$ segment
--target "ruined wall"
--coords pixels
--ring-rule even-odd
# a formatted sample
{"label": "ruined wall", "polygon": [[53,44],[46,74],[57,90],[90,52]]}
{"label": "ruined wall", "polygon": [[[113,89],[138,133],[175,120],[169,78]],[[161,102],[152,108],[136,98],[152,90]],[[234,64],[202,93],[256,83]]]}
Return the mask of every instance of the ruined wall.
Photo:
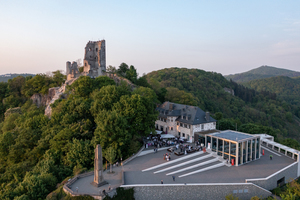
{"label": "ruined wall", "polygon": [[66,70],[67,80],[71,80],[75,78],[78,78],[81,74],[80,75],[78,67],[77,62],[73,62],[71,65],[71,62],[67,61],[69,62],[66,62]]}
{"label": "ruined wall", "polygon": [[92,77],[90,78],[95,78],[101,75],[104,75],[104,73],[102,73],[106,71],[106,53],[105,40],[100,40],[102,41],[89,41],[87,44],[85,48],[84,65],[84,70],[83,75],[88,76]]}

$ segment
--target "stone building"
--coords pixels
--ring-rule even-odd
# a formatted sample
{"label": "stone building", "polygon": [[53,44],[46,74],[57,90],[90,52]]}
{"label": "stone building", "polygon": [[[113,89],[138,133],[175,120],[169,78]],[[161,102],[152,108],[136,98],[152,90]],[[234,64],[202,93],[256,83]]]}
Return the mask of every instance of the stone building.
{"label": "stone building", "polygon": [[68,61],[66,64],[66,70],[67,80],[71,80],[75,78],[77,78],[82,75],[84,76],[88,76],[92,78],[95,78],[102,75],[105,75],[106,69],[106,55],[105,44],[105,40],[100,40],[102,41],[89,41],[86,45],[85,49],[84,62],[84,66],[83,71],[81,74],[79,71],[77,63],[75,62],[72,63]]}
{"label": "stone building", "polygon": [[102,73],[106,71],[106,59],[105,40],[100,40],[102,41],[95,41],[97,42],[91,41],[89,41],[86,46],[85,48],[84,65],[83,75],[88,76],[92,77],[90,78],[95,78],[101,75],[104,75],[104,73]]}
{"label": "stone building", "polygon": [[67,80],[69,80],[79,77],[80,75],[78,68],[77,62],[73,62],[71,65],[71,62],[67,61],[69,62],[66,62],[66,70]]}
{"label": "stone building", "polygon": [[188,141],[193,142],[195,141],[195,134],[209,131],[216,130],[216,120],[210,116],[209,112],[205,112],[198,107],[180,104],[169,102],[165,102],[155,110],[159,111],[158,118],[155,123],[155,128],[173,135],[186,138]]}

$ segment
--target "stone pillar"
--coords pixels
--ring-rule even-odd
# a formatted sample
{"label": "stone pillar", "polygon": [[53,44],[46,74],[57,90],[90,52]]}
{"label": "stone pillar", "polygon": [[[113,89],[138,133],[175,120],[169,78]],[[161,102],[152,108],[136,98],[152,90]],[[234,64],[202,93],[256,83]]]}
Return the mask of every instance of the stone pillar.
{"label": "stone pillar", "polygon": [[102,149],[100,145],[98,144],[95,150],[94,168],[94,180],[91,184],[97,187],[99,187],[103,185],[108,184],[104,179],[103,176],[103,168],[102,153]]}

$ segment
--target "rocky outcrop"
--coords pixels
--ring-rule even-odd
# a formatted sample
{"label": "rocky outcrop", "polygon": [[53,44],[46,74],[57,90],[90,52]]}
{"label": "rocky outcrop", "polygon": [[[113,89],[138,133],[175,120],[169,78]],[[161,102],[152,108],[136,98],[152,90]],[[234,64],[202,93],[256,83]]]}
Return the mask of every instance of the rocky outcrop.
{"label": "rocky outcrop", "polygon": [[70,85],[75,82],[78,78],[74,78],[74,79],[69,80],[64,83],[61,87],[50,88],[49,91],[49,95],[51,96],[51,100],[48,102],[47,102],[45,110],[45,115],[49,117],[50,119],[52,112],[51,104],[52,104],[57,100],[61,98],[66,98],[67,94],[64,94],[66,90],[67,85]]}
{"label": "rocky outcrop", "polygon": [[114,80],[117,85],[121,84],[122,81],[126,82],[131,88],[132,90],[136,88],[136,84],[135,86],[132,82],[125,78],[121,77],[116,74],[112,73],[106,73],[106,77],[107,76],[113,80]]}
{"label": "rocky outcrop", "polygon": [[[60,87],[49,88],[48,94],[44,95],[40,94],[34,94],[31,98],[31,99],[37,106],[38,107],[43,106],[47,107],[45,109],[45,115],[49,117],[50,119],[52,112],[51,104],[52,104],[57,100],[62,98],[66,98],[68,96],[65,93],[67,85],[70,85],[76,81],[76,80],[80,77],[69,80],[68,80]],[[131,90],[133,90],[137,87],[127,79],[119,76],[116,74],[110,73],[106,73],[104,74],[113,80],[114,80],[117,85],[121,84],[122,80],[123,81],[130,86]]]}
{"label": "rocky outcrop", "polygon": [[224,91],[229,93],[234,96],[234,90],[230,88],[226,88],[225,86]]}

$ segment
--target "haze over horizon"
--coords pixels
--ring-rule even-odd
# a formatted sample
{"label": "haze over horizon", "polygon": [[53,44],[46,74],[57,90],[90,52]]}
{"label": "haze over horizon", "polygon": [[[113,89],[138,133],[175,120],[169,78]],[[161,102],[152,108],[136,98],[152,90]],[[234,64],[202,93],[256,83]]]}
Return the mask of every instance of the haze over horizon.
{"label": "haze over horizon", "polygon": [[300,56],[300,2],[292,1],[252,1],[247,2],[233,1],[229,2],[205,1],[153,1],[149,2],[135,1],[72,1],[8,1],[0,0],[0,22],[1,26],[0,39],[0,74],[13,73],[43,73],[56,70],[65,70],[65,62],[83,59],[85,45],[90,40],[94,41],[104,39],[106,40],[106,64],[118,67],[123,61],[129,65],[134,65],[140,75],[156,70],[172,67],[196,68],[220,73],[224,75],[240,73],[265,65],[299,71]]}

